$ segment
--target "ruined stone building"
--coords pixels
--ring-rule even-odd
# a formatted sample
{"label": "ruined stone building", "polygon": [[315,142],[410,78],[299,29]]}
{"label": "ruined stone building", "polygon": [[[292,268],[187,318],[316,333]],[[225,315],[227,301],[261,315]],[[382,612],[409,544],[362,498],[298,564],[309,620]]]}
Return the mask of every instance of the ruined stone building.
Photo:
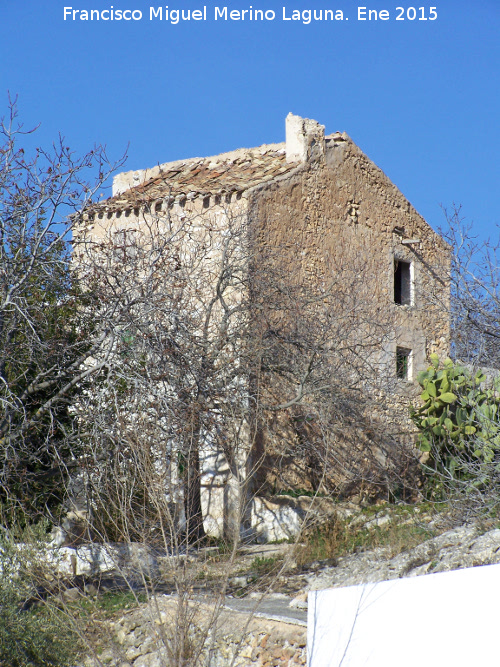
{"label": "ruined stone building", "polygon": [[[114,177],[113,196],[86,215],[87,234],[96,240],[110,234],[134,234],[157,220],[164,225],[165,235],[171,238],[172,254],[181,272],[187,245],[197,242],[195,254],[207,253],[189,280],[202,292],[219,274],[206,268],[220,261],[225,236],[238,219],[238,230],[245,229],[246,241],[239,237],[240,250],[251,242],[254,253],[245,265],[257,283],[271,281],[291,304],[293,290],[307,290],[309,301],[316,299],[316,319],[310,319],[309,327],[315,335],[334,317],[349,323],[341,334],[337,328],[335,351],[345,361],[350,353],[353,376],[348,380],[355,384],[355,359],[361,356],[368,371],[384,380],[374,391],[401,397],[407,403],[407,389],[432,352],[445,356],[449,348],[449,248],[387,177],[344,132],[325,135],[323,125],[291,114],[286,118],[286,142],[238,150],[211,157],[185,159],[142,170],[123,173]],[[228,478],[235,475],[235,464],[218,452],[204,464],[204,485],[212,489],[211,501],[204,501],[206,517],[211,514],[216,524],[226,511]],[[279,337],[280,322],[300,321],[301,308],[282,313],[275,293],[271,300],[240,278],[239,285],[233,280],[226,303],[252,302],[256,321],[274,298],[274,337]],[[193,231],[181,243],[173,230],[187,227]],[[275,399],[284,406],[281,413],[290,414],[287,395]],[[276,434],[288,430],[275,415]],[[264,435],[250,437],[257,440],[262,454]],[[295,437],[308,439],[306,427]],[[296,483],[304,489],[306,481]]]}

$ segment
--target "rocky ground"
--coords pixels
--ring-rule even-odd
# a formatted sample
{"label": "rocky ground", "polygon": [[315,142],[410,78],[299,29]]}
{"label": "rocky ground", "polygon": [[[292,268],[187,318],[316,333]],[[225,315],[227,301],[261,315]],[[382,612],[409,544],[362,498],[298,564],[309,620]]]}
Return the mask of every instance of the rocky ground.
{"label": "rocky ground", "polygon": [[[214,599],[200,591],[195,605],[191,606],[193,627],[206,628],[210,641],[203,641],[198,630],[186,640],[190,651],[195,651],[204,643],[204,663],[213,667],[246,666],[269,667],[302,665],[306,663],[306,624],[308,591],[412,576],[500,562],[500,529],[497,522],[492,520],[455,525],[449,514],[436,515],[418,510],[400,514],[387,506],[368,513],[346,511],[346,530],[377,534],[379,539],[375,546],[362,546],[336,557],[300,564],[300,553],[290,544],[254,546],[246,547],[238,561],[238,570],[230,576],[226,597],[221,602],[220,613],[214,613]],[[86,665],[108,664],[123,667],[157,667],[172,664],[164,645],[171,646],[175,633],[175,613],[178,597],[174,594],[164,594],[108,623],[109,636],[98,659],[88,657]],[[422,536],[434,535],[414,546],[379,537],[390,535],[391,523],[417,527]],[[212,617],[216,619],[212,624],[205,622]],[[269,571],[263,572],[263,566],[269,566]]]}
{"label": "rocky ground", "polygon": [[[407,549],[404,544],[381,546],[366,550],[360,549],[337,558],[334,563],[328,561],[311,563],[308,571],[293,577],[295,585],[300,581],[305,583],[300,592],[302,595],[310,590],[317,590],[408,577],[496,563],[500,563],[500,530],[497,526],[498,522],[491,520],[479,522],[475,521],[447,528],[454,519],[448,515],[434,517],[429,514],[421,516],[414,516],[409,520],[437,535]],[[366,523],[379,527],[394,519],[389,512],[382,510]]]}
{"label": "rocky ground", "polygon": [[[289,623],[258,616],[252,617],[247,613],[223,608],[217,616],[216,631],[204,642],[200,632],[195,632],[190,635],[182,648],[177,645],[174,638],[176,634],[172,619],[176,614],[176,601],[169,596],[158,596],[152,604],[146,604],[119,617],[116,621],[109,624],[110,636],[107,647],[97,656],[86,660],[85,664],[91,666],[102,664],[123,667],[162,667],[177,663],[171,654],[182,652],[186,659],[192,659],[192,663],[221,667],[253,665],[264,667],[279,665],[290,667],[306,664],[306,624]],[[196,610],[199,617],[196,627],[202,627],[213,614],[213,606],[209,604],[198,604]],[[200,663],[195,663],[196,658],[200,658]]]}

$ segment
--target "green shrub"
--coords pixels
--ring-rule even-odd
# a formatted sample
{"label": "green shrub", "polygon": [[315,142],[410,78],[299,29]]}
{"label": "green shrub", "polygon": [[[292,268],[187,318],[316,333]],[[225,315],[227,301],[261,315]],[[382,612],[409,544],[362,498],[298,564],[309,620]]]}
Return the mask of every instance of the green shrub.
{"label": "green shrub", "polygon": [[30,604],[36,594],[36,584],[31,575],[34,570],[39,571],[39,565],[36,561],[36,551],[24,545],[21,549],[3,535],[0,535],[0,667],[63,667],[75,664],[75,657],[79,643],[76,635],[72,632],[62,611],[53,605],[47,604],[36,605]]}
{"label": "green shrub", "polygon": [[476,488],[488,482],[500,468],[496,462],[500,451],[500,377],[492,379],[488,389],[485,374],[481,371],[474,372],[466,367],[447,358],[441,365],[437,355],[431,355],[431,366],[416,377],[422,389],[421,396],[422,404],[419,408],[411,407],[411,418],[420,430],[417,443],[421,451],[428,454],[424,458],[426,471],[433,475],[440,474],[449,480],[465,481]]}
{"label": "green shrub", "polygon": [[277,555],[272,557],[257,557],[253,560],[251,565],[251,569],[257,572],[259,576],[270,574],[278,570],[282,565],[283,559]]}

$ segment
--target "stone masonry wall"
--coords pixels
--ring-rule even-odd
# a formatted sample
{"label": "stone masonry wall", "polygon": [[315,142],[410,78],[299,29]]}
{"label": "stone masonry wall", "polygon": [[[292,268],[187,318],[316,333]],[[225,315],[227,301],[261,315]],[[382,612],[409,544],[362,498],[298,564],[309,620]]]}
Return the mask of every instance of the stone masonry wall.
{"label": "stone masonry wall", "polygon": [[[450,251],[445,241],[431,228],[381,170],[344,134],[338,133],[327,139],[325,160],[307,163],[298,171],[277,181],[255,188],[249,195],[250,202],[249,213],[252,223],[258,225],[262,243],[281,248],[283,256],[283,267],[298,267],[320,286],[340,268],[344,269],[350,262],[353,266],[362,266],[365,274],[366,294],[372,300],[374,317],[381,308],[394,314],[395,344],[423,346],[424,355],[434,352],[445,356],[449,350],[449,274]],[[393,296],[394,258],[411,262],[414,267],[414,306],[395,306]],[[418,240],[418,243],[404,244],[405,240]]]}
{"label": "stone masonry wall", "polygon": [[[304,163],[302,167],[274,182],[256,187],[249,194],[249,217],[263,254],[279,252],[280,272],[290,280],[305,281],[319,289],[328,289],[329,282],[342,292],[342,280],[346,292],[357,291],[357,304],[352,296],[343,300],[359,312],[358,337],[374,341],[380,335],[381,345],[378,350],[368,346],[365,352],[368,377],[370,367],[378,369],[379,383],[370,391],[375,403],[368,406],[367,422],[402,442],[401,460],[396,464],[403,468],[410,464],[413,427],[409,418],[408,403],[416,398],[415,384],[396,379],[396,347],[412,349],[412,362],[408,379],[414,380],[418,371],[425,368],[429,353],[437,352],[441,357],[449,355],[449,285],[450,249],[441,237],[436,234],[380,169],[374,165],[346,135],[338,133],[326,139],[325,157]],[[289,471],[280,473],[281,481],[274,475],[268,480],[275,489],[302,483],[302,488],[307,486],[303,458],[293,461],[286,457],[287,441],[294,448],[298,436],[289,414],[276,417],[275,434],[267,434],[267,450],[273,454],[268,462],[271,469],[280,460]],[[360,424],[359,430],[352,428],[337,438],[339,465],[351,456],[361,477],[370,478],[369,467],[379,468],[379,480],[383,479],[382,467],[391,465],[386,451],[374,443],[371,454],[367,455],[370,437]],[[402,260],[412,264],[412,305],[394,304],[394,260]]]}

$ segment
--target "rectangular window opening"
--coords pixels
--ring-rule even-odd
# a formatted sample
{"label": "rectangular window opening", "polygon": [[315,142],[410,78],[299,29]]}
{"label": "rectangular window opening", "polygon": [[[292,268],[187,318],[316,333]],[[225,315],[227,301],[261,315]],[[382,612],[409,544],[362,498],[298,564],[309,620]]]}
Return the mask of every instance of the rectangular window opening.
{"label": "rectangular window opening", "polygon": [[407,348],[397,347],[396,350],[396,375],[398,379],[405,380],[410,380],[410,372],[411,350]]}
{"label": "rectangular window opening", "polygon": [[411,263],[398,259],[394,259],[394,303],[401,305],[412,305],[411,282]]}

